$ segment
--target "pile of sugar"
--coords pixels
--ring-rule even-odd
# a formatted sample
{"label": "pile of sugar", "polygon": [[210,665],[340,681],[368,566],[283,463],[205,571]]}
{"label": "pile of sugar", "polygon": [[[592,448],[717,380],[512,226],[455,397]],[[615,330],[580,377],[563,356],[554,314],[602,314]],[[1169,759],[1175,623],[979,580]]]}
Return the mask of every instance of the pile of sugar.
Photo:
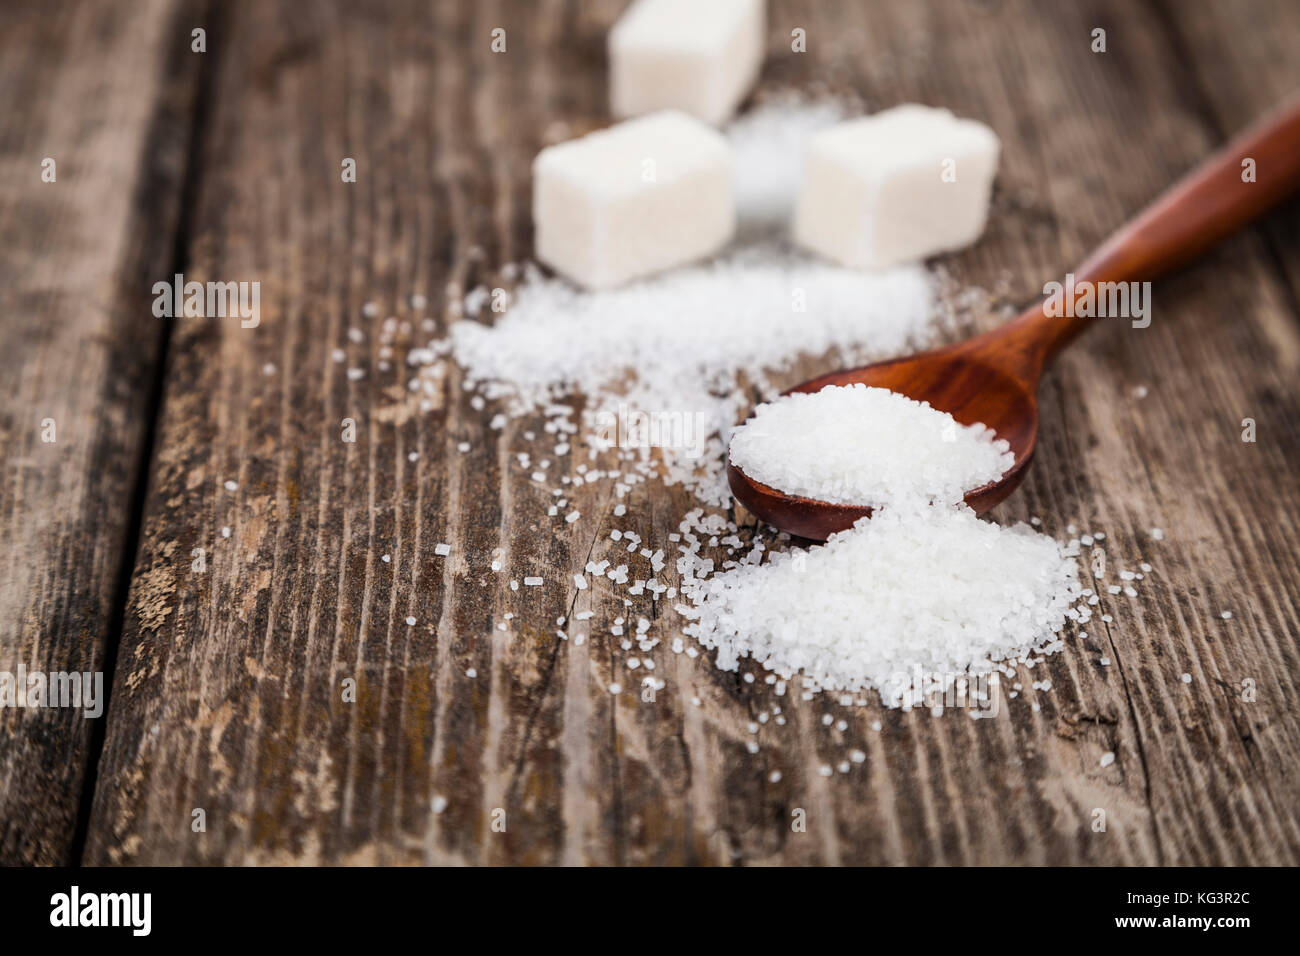
{"label": "pile of sugar", "polygon": [[[722,506],[728,499],[722,456],[731,427],[753,400],[739,376],[766,395],[773,391],[763,373],[783,369],[800,354],[821,355],[837,349],[843,361],[862,361],[902,353],[928,343],[941,322],[933,280],[922,267],[913,266],[873,273],[853,271],[817,262],[773,244],[741,249],[703,265],[678,270],[616,290],[588,293],[528,268],[508,310],[490,325],[464,320],[451,326],[449,346],[469,385],[492,399],[501,399],[512,416],[547,407],[575,393],[584,394],[583,433],[594,454],[611,445],[608,423],[631,410],[685,424],[709,437],[707,444],[670,437],[657,443],[664,480],[686,484],[706,503]],[[441,350],[436,344],[424,352],[432,362]]]}
{"label": "pile of sugar", "polygon": [[965,674],[989,673],[999,661],[1024,661],[1033,653],[1056,650],[1067,621],[1086,622],[1091,616],[1078,580],[1076,562],[1052,539],[1022,524],[1007,528],[979,520],[967,507],[887,508],[811,550],[771,553],[764,564],[744,563],[682,586],[693,604],[676,606],[691,621],[684,631],[717,652],[717,667],[737,671],[740,659],[748,656],[786,681],[802,673],[805,690],[875,691],[888,706],[912,705],[932,693],[942,693]]}
{"label": "pile of sugar", "polygon": [[1008,445],[983,424],[961,426],[948,414],[889,390],[858,385],[827,387],[814,394],[795,393],[756,407],[753,417],[732,433],[729,460],[752,478],[782,492],[840,504],[876,507],[907,499],[951,503],[959,501],[967,491],[1000,478],[1015,462]]}

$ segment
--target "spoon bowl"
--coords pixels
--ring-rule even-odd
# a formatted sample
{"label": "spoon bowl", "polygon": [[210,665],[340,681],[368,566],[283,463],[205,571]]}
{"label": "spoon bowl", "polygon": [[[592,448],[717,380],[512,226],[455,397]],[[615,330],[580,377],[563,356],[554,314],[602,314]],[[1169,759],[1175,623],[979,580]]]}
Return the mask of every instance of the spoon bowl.
{"label": "spoon bowl", "polygon": [[[1034,305],[1006,325],[964,342],[908,357],[831,373],[796,386],[791,392],[815,392],[829,385],[862,384],[889,389],[948,413],[961,424],[983,423],[1009,444],[1016,462],[1000,479],[967,492],[964,501],[980,514],[1012,494],[1024,477],[1034,452],[1038,427],[1037,390],[1042,373],[1058,352],[1093,321],[1103,287],[1154,279],[1184,264],[1282,201],[1300,186],[1300,99],[1253,126],[1193,170],[1108,240],[1059,286],[1059,295]],[[784,493],[752,479],[728,460],[727,475],[735,498],[755,515],[780,530],[821,541],[872,513],[870,508],[835,504]],[[1243,156],[1252,158],[1258,179],[1242,178]],[[1150,323],[1149,312],[1131,325],[1144,330]],[[1116,317],[1126,329],[1130,317]]]}
{"label": "spoon bowl", "polygon": [[[1037,435],[1038,414],[1036,393],[1024,381],[982,358],[975,347],[979,339],[962,345],[938,349],[912,356],[839,371],[797,385],[784,394],[817,392],[826,387],[859,384],[887,389],[951,414],[962,425],[981,423],[996,431],[997,438],[1007,440],[1016,462],[1001,478],[967,492],[965,502],[979,514],[989,510],[1013,492],[1023,478],[1033,454]],[[785,493],[757,481],[728,461],[727,474],[735,498],[757,517],[789,533],[814,540],[822,540],[871,514],[871,507],[837,504]]]}

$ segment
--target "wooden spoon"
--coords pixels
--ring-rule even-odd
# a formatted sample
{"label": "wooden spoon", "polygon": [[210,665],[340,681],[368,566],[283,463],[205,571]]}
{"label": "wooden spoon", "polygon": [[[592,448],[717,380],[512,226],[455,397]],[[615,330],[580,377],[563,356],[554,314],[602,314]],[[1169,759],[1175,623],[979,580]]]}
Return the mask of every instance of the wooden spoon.
{"label": "wooden spoon", "polygon": [[[1000,479],[970,491],[964,499],[976,512],[983,513],[1011,494],[1024,478],[1035,449],[1038,423],[1037,386],[1046,365],[1093,320],[1066,308],[1064,316],[1048,316],[1043,300],[999,328],[960,343],[911,356],[825,375],[794,387],[790,392],[815,392],[827,386],[861,383],[898,392],[951,414],[960,424],[984,423],[1009,443],[1016,462]],[[1184,264],[1279,203],[1300,185],[1300,100],[1251,127],[1173,186],[1137,217],[1117,231],[1075,271],[1076,303],[1086,284],[1152,280]],[[871,508],[834,504],[781,492],[752,479],[728,461],[728,479],[735,498],[755,515],[780,530],[821,541],[870,514]]]}

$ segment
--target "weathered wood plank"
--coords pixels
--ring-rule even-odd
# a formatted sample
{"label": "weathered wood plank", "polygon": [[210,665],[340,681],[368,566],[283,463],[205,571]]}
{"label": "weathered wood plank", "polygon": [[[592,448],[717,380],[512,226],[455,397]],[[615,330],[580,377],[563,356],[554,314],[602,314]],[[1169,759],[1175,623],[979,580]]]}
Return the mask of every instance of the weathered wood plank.
{"label": "weathered wood plank", "polygon": [[[0,351],[0,390],[7,398],[0,429],[4,457],[0,501],[0,671],[102,673],[106,668],[106,643],[115,640],[113,620],[126,549],[134,539],[134,508],[163,332],[150,313],[149,283],[166,275],[172,256],[195,70],[188,51],[189,5],[168,0],[113,6],[57,2],[5,4],[0,41],[0,84],[7,104],[0,118],[0,304],[4,347]],[[96,722],[69,708],[16,709],[0,708],[0,863],[69,863]],[[44,159],[54,160],[52,183],[42,180]]]}
{"label": "weathered wood plank", "polygon": [[[452,372],[426,412],[408,403],[401,366],[385,370],[374,334],[386,314],[420,325],[408,294],[429,294],[440,327],[448,320],[443,287],[504,284],[498,267],[529,255],[528,163],[557,121],[577,130],[604,122],[603,36],[619,5],[429,5],[233,4],[191,247],[192,278],[263,281],[262,325],[250,331],[229,320],[187,320],[179,324],[87,850],[88,862],[1043,863],[1294,862],[1300,853],[1297,813],[1295,465],[1297,331],[1283,285],[1256,231],[1228,244],[1201,268],[1159,285],[1150,329],[1099,328],[1062,362],[1044,393],[1042,446],[1029,481],[996,517],[1039,515],[1056,535],[1070,522],[1107,532],[1112,565],[1147,559],[1156,567],[1140,598],[1106,599],[1115,621],[1022,677],[1025,691],[989,721],[781,699],[786,725],[747,726],[774,702],[767,689],[671,653],[658,659],[668,686],[652,703],[606,687],[638,685],[607,629],[614,616],[646,614],[667,636],[672,614],[604,589],[512,592],[505,583],[535,573],[560,583],[606,549],[613,521],[602,485],[570,495],[583,518],[559,530],[542,516],[549,497],[511,463],[540,420],[491,431]],[[859,93],[874,107],[916,98],[990,121],[1006,144],[994,218],[983,242],[945,264],[963,279],[1025,301],[1217,143],[1218,133],[1186,98],[1159,11],[1134,5],[773,4],[767,87],[824,82]],[[654,485],[638,489],[618,524],[662,543],[692,502]],[[587,644],[557,641],[555,618],[591,609]],[[848,774],[820,775],[857,746],[867,757]],[[1260,443],[1238,441],[1244,416],[1260,420]],[[1088,52],[1094,25],[1109,29],[1109,52]],[[788,51],[792,27],[808,29],[808,54]],[[357,158],[358,183],[339,182],[342,157]],[[508,30],[508,54],[488,50],[495,26]],[[340,441],[342,419],[356,419],[357,443]],[[809,360],[790,373],[791,382],[823,367]],[[794,810],[806,811],[807,833],[791,830]],[[191,566],[194,547],[210,555],[202,573]],[[205,810],[206,833],[191,830],[194,809]],[[356,680],[356,703],[343,701],[344,679]],[[1107,831],[1093,832],[1094,810],[1106,810]],[[1247,677],[1258,686],[1254,703],[1239,694]],[[503,573],[487,569],[502,548]]]}
{"label": "weathered wood plank", "polygon": [[[1300,61],[1295,52],[1300,31],[1300,5],[1282,0],[1246,0],[1240,3],[1184,4],[1163,0],[1157,5],[1186,70],[1189,92],[1185,95],[1204,112],[1207,125],[1226,133],[1241,116],[1261,115],[1280,102],[1300,97]],[[1273,215],[1265,227],[1272,252],[1286,273],[1291,292],[1293,313],[1300,314],[1300,213],[1293,203],[1290,214]],[[1254,28],[1242,30],[1242,24],[1253,24]]]}

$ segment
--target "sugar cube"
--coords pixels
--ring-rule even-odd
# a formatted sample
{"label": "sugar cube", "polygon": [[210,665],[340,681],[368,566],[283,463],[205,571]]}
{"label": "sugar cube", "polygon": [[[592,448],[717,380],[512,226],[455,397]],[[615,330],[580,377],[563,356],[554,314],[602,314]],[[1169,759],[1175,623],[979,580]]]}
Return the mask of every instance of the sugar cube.
{"label": "sugar cube", "polygon": [[756,79],[761,65],[765,40],[764,0],[635,0],[615,24],[608,37],[611,108],[615,116],[627,117],[674,107],[715,125],[729,119]]}
{"label": "sugar cube", "polygon": [[731,155],[725,139],[716,131],[681,112],[665,111],[623,123],[543,150],[533,163],[535,247],[537,258],[572,280],[591,289],[608,288],[710,255],[727,243],[735,229]]}
{"label": "sugar cube", "polygon": [[881,268],[967,246],[981,235],[986,221],[991,188],[999,157],[999,140],[990,128],[979,122],[955,118],[948,110],[906,104],[874,115],[842,123],[816,134],[808,148],[793,232],[798,243],[847,266]]}

